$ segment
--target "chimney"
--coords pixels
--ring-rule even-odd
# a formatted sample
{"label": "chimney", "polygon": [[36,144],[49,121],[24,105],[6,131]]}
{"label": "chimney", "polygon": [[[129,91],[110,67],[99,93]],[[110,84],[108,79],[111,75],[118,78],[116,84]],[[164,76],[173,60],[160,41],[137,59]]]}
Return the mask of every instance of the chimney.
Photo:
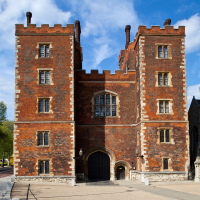
{"label": "chimney", "polygon": [[30,23],[31,24],[32,13],[30,12],[26,12],[27,22],[27,27]]}
{"label": "chimney", "polygon": [[76,36],[76,41],[80,43],[80,36],[81,32],[80,21],[76,20],[75,22]]}
{"label": "chimney", "polygon": [[130,32],[131,26],[130,25],[126,25],[125,29],[126,35],[126,49],[127,47],[130,42]]}
{"label": "chimney", "polygon": [[164,26],[167,26],[165,25],[170,26],[171,22],[171,19],[166,19],[164,23]]}

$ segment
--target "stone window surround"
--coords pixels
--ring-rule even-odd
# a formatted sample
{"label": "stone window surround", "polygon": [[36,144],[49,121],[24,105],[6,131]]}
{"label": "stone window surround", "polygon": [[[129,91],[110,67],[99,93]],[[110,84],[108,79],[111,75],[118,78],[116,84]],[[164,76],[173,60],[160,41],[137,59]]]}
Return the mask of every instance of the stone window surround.
{"label": "stone window surround", "polygon": [[[172,162],[171,157],[163,156],[165,157],[161,157],[162,161],[162,163],[160,171],[173,171],[172,166]],[[168,159],[168,169],[164,169],[164,159]]]}
{"label": "stone window surround", "polygon": [[[36,114],[52,114],[53,113],[52,106],[52,98],[54,97],[37,97],[36,112]],[[39,112],[39,100],[42,99],[49,99],[49,112]]]}
{"label": "stone window surround", "polygon": [[[36,59],[46,59],[53,58],[52,54],[52,50],[53,46],[52,47],[52,42],[37,42],[36,48],[37,52],[35,58]],[[49,45],[49,57],[41,57],[39,56],[40,52],[39,53],[40,49],[40,45]]]}
{"label": "stone window surround", "polygon": [[137,107],[137,119],[139,116],[139,104]]}
{"label": "stone window surround", "polygon": [[[156,81],[156,85],[154,86],[159,87],[172,87],[173,86],[172,83],[172,76],[170,71],[156,71],[156,76],[155,74]],[[162,73],[163,74],[168,74],[168,85],[159,85],[158,82],[158,77],[159,79],[158,75]]]}
{"label": "stone window surround", "polygon": [[[119,96],[118,94],[112,91],[108,90],[103,90],[93,93],[93,96],[91,101],[92,103],[92,114],[91,118],[120,118],[119,111],[119,102],[120,104]],[[94,109],[95,100],[95,96],[100,95],[102,94],[109,94],[115,96],[116,96],[116,116],[95,116]]]}
{"label": "stone window surround", "polygon": [[[50,147],[51,145],[50,140],[51,142],[51,136],[50,138],[51,133],[50,135],[51,131],[52,130],[36,130],[36,143],[37,147]],[[39,145],[39,133],[42,132],[48,132],[48,145]]]}
{"label": "stone window surround", "polygon": [[[52,77],[53,77],[53,68],[37,68],[38,73],[37,80],[37,84],[40,85],[54,85]],[[48,84],[40,84],[40,71],[50,71],[50,83]]]}
{"label": "stone window surround", "polygon": [[139,90],[139,78],[137,81],[137,93]]}
{"label": "stone window surround", "polygon": [[[175,144],[174,140],[174,136],[173,127],[158,127],[157,130],[157,136],[158,134],[157,140],[157,144]],[[160,130],[169,130],[169,132],[170,142],[160,142]]]}
{"label": "stone window surround", "polygon": [[[40,176],[48,176],[53,175],[53,174],[52,159],[50,158],[37,158],[36,163],[36,167],[37,175]],[[39,166],[39,162],[41,161],[49,161],[49,174],[40,174],[39,170],[40,170]]]}
{"label": "stone window surround", "polygon": [[[156,54],[155,58],[158,59],[172,59],[171,49],[171,45],[173,44],[165,43],[155,43],[156,52],[155,50]],[[168,58],[160,57],[158,57],[158,47],[161,46],[167,46],[168,52]]]}
{"label": "stone window surround", "polygon": [[[156,115],[173,115],[174,114],[173,111],[172,106],[173,108],[173,99],[169,99],[165,98],[167,99],[156,99],[157,103],[157,110]],[[160,110],[159,101],[169,101],[169,113],[160,113]]]}
{"label": "stone window surround", "polygon": [[137,147],[139,145],[140,139],[140,134],[138,130],[137,135]]}

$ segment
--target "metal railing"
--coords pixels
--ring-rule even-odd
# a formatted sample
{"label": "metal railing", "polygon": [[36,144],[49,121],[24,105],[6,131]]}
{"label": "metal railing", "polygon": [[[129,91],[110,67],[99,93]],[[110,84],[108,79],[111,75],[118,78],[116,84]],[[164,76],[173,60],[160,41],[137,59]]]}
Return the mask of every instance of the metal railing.
{"label": "metal railing", "polygon": [[28,187],[26,200],[28,200],[29,190],[30,192],[36,200],[38,199],[34,196],[34,195],[30,189],[30,185],[29,183]]}

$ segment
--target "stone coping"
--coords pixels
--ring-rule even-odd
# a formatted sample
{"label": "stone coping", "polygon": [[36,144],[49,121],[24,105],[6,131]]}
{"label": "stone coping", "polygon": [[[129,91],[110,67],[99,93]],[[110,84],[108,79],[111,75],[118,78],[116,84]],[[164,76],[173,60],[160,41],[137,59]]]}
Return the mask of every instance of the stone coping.
{"label": "stone coping", "polygon": [[15,176],[15,178],[76,178],[76,176]]}
{"label": "stone coping", "polygon": [[130,172],[144,174],[186,174],[186,172],[184,171],[169,171],[155,172],[143,172],[134,170],[130,170]]}

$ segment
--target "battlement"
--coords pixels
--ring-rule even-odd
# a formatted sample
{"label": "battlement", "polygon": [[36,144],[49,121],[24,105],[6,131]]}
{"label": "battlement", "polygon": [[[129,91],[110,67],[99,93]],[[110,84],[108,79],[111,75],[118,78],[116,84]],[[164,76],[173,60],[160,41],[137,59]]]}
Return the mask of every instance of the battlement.
{"label": "battlement", "polygon": [[85,70],[80,70],[82,71],[76,71],[76,75],[78,79],[76,80],[81,81],[134,81],[135,79],[135,70],[131,71],[133,70],[128,71],[127,74],[124,74],[123,70],[117,70],[116,69],[115,74],[111,74],[110,70],[103,70],[103,73],[101,74],[99,74],[98,70],[91,70],[91,73],[89,74],[87,74]]}
{"label": "battlement", "polygon": [[54,27],[49,27],[49,25],[47,24],[42,24],[41,27],[37,27],[36,24],[29,24],[28,27],[24,27],[24,24],[16,24],[15,27],[15,35],[20,35],[39,34],[65,34],[73,34],[74,36],[74,24],[67,24],[67,26],[63,28],[61,24],[54,24]]}
{"label": "battlement", "polygon": [[138,29],[138,32],[136,35],[137,36],[138,33],[140,36],[142,34],[160,35],[185,35],[185,26],[180,26],[177,28],[172,27],[174,26],[165,26],[164,28],[160,28],[160,26],[151,26],[151,28],[146,28],[146,26],[142,25],[140,25]]}

